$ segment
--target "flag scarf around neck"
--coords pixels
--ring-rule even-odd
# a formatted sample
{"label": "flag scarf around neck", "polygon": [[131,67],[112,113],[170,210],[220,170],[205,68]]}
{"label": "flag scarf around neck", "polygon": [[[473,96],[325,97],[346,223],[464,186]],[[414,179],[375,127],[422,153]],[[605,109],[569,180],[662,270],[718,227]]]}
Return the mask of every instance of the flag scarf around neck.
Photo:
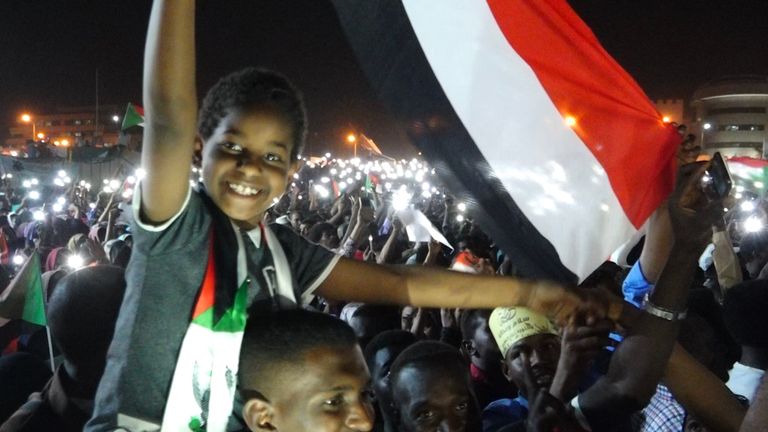
{"label": "flag scarf around neck", "polygon": [[21,319],[30,323],[42,326],[47,325],[45,310],[44,294],[41,273],[41,265],[38,252],[35,250],[22,266],[14,278],[0,295],[0,317],[8,319]]}
{"label": "flag scarf around neck", "polygon": [[675,170],[674,154],[680,139],[673,128],[664,124],[652,103],[629,75],[603,49],[593,34],[563,0],[495,0],[470,2],[434,0],[367,1],[333,0],[348,39],[377,96],[386,104],[447,185],[466,199],[470,213],[513,261],[525,276],[572,282],[584,278],[639,229],[672,189]]}
{"label": "flag scarf around neck", "polygon": [[[205,274],[179,354],[163,418],[162,430],[187,431],[222,431],[226,430],[232,410],[236,390],[239,354],[249,306],[248,297],[250,279],[242,237],[228,218],[203,194],[204,200],[213,217],[211,237]],[[279,307],[295,307],[296,300],[288,261],[278,239],[268,227],[261,225],[260,244],[273,267],[275,278],[267,278],[278,286],[261,286],[280,301]]]}

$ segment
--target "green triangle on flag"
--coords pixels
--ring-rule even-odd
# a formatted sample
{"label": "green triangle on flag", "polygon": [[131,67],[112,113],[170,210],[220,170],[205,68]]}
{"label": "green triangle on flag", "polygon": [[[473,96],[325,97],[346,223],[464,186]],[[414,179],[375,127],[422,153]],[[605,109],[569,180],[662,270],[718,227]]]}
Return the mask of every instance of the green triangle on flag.
{"label": "green triangle on flag", "polygon": [[125,115],[124,115],[122,124],[121,129],[123,131],[134,126],[144,126],[144,112],[143,108],[137,105],[131,104],[133,103],[128,103]]}
{"label": "green triangle on flag", "polygon": [[0,317],[11,319],[19,319],[42,326],[47,326],[40,260],[37,250],[27,260],[11,282],[0,295]]}

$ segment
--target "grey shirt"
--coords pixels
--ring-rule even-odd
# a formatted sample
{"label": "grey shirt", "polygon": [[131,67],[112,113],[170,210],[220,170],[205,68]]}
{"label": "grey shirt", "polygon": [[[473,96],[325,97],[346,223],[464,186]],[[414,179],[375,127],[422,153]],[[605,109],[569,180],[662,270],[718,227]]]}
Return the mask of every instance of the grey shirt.
{"label": "grey shirt", "polygon": [[[207,263],[212,219],[201,198],[201,192],[191,191],[183,208],[179,214],[161,226],[154,227],[141,224],[139,217],[135,216],[133,225],[134,247],[126,273],[127,288],[108,355],[106,368],[97,393],[94,415],[86,427],[86,431],[98,431],[111,430],[117,426],[118,413],[157,424],[161,423],[179,351],[188,326]],[[338,258],[325,248],[307,241],[288,228],[277,225],[270,225],[284,251],[289,264],[296,299],[306,298],[327,277]],[[134,214],[138,215],[139,196],[134,203]]]}

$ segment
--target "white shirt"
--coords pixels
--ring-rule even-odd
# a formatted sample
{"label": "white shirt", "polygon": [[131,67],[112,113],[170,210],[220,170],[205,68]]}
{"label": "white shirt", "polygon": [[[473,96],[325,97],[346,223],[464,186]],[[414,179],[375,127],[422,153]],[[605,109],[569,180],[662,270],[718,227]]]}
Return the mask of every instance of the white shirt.
{"label": "white shirt", "polygon": [[729,379],[726,385],[734,394],[746,397],[749,401],[751,405],[752,403],[756,392],[765,371],[763,370],[747,366],[738,362],[737,361],[729,372]]}

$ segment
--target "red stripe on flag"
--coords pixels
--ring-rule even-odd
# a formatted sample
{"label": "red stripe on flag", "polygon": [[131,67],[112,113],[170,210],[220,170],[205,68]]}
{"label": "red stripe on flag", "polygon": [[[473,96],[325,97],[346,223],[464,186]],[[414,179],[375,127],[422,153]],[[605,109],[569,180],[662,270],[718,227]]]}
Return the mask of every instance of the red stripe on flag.
{"label": "red stripe on flag", "polygon": [[488,4],[501,31],[514,50],[532,69],[553,103],[564,118],[572,117],[576,122],[573,129],[606,171],[613,190],[625,213],[634,226],[639,228],[669,194],[673,187],[676,163],[674,157],[680,138],[675,129],[663,123],[653,104],[633,79],[602,47],[591,31],[564,0],[488,0]]}
{"label": "red stripe on flag", "polygon": [[202,285],[195,306],[192,316],[192,320],[194,320],[203,313],[214,306],[215,290],[215,271],[213,239],[213,235],[212,234],[208,254],[208,261]]}
{"label": "red stripe on flag", "polygon": [[728,160],[729,163],[736,163],[744,165],[753,168],[763,168],[768,166],[768,161],[764,160],[747,157],[733,157]]}

